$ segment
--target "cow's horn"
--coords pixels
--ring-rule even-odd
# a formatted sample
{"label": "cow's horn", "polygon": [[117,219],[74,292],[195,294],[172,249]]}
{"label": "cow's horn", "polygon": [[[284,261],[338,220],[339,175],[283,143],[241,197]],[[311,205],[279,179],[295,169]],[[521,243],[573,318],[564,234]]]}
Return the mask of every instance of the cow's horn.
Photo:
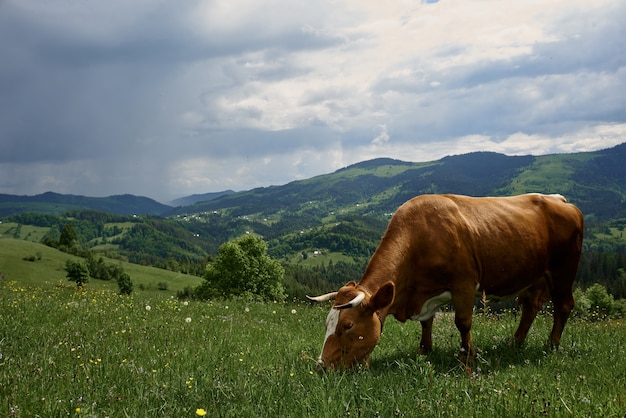
{"label": "cow's horn", "polygon": [[317,302],[322,302],[334,299],[338,293],[339,292],[332,292],[326,294],[314,297],[308,296],[309,295],[306,296],[309,300]]}
{"label": "cow's horn", "polygon": [[364,292],[360,292],[349,302],[341,305],[335,306],[333,307],[336,309],[343,309],[352,308],[360,305],[362,301],[363,301],[365,297],[365,293]]}

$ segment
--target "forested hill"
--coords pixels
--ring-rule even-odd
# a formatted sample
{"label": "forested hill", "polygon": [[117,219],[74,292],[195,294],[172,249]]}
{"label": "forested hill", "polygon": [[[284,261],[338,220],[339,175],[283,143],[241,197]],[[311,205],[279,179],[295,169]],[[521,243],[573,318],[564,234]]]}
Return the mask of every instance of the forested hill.
{"label": "forested hill", "polygon": [[177,208],[162,204],[146,197],[127,195],[104,197],[90,197],[58,194],[50,192],[34,196],[0,195],[0,217],[26,212],[61,214],[68,210],[87,209],[122,215],[154,215],[163,217],[226,210],[236,217],[259,213],[266,217],[286,213],[317,217],[340,211],[361,215],[379,216],[392,212],[405,201],[417,195],[427,193],[456,193],[476,196],[495,195],[508,195],[529,192],[560,193],[579,206],[587,216],[593,216],[601,221],[626,216],[626,143],[612,148],[594,152],[537,156],[511,156],[490,152],[479,152],[445,157],[436,161],[416,163],[383,158],[358,163],[331,173],[278,186],[263,187],[241,192],[229,191],[188,196],[173,201]]}
{"label": "forested hill", "polygon": [[90,197],[75,195],[60,194],[51,192],[47,192],[33,196],[21,196],[0,194],[0,216],[10,216],[18,213],[29,212],[52,214],[60,214],[70,210],[83,209],[88,209],[120,215],[160,215],[172,209],[171,207],[145,197],[126,194],[106,197]]}
{"label": "forested hill", "polygon": [[626,217],[626,143],[612,148],[595,152],[538,156],[510,156],[489,152],[478,152],[446,157],[432,162],[414,163],[382,158],[355,164],[332,173],[278,186],[265,187],[228,195],[213,200],[175,209],[170,214],[190,214],[228,209],[235,216],[262,214],[267,217],[282,212],[298,213],[304,216],[321,217],[330,212],[344,211],[355,214],[379,216],[391,212],[408,199],[424,193],[456,193],[476,196],[517,194],[529,192],[560,193],[579,206],[586,215],[602,220]]}

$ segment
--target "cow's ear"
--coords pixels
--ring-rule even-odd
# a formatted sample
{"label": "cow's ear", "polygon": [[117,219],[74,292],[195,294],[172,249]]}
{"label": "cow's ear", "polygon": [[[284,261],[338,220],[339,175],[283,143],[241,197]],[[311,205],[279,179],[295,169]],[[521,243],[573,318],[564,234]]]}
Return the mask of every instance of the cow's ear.
{"label": "cow's ear", "polygon": [[377,311],[384,308],[388,306],[393,302],[395,294],[395,286],[393,282],[388,282],[380,288],[378,290],[371,298],[368,305],[373,311]]}

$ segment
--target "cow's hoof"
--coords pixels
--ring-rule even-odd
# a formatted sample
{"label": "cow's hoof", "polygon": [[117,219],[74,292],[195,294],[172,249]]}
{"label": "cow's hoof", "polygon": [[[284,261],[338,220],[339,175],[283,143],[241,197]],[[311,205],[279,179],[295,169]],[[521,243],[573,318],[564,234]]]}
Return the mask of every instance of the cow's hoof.
{"label": "cow's hoof", "polygon": [[471,347],[469,351],[464,348],[461,348],[458,358],[461,363],[466,364],[473,362],[475,360],[476,356],[475,350]]}
{"label": "cow's hoof", "polygon": [[418,355],[426,355],[432,352],[432,347],[426,347],[420,346],[418,350]]}

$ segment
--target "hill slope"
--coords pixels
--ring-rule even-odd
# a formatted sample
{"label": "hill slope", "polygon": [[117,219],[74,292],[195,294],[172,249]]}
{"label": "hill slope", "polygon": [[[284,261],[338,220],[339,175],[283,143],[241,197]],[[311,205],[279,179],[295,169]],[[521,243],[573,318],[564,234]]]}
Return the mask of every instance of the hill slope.
{"label": "hill slope", "polygon": [[[79,258],[44,245],[23,240],[7,239],[0,239],[0,272],[5,280],[16,281],[23,285],[31,285],[40,286],[47,282],[50,287],[60,282],[71,284],[66,277],[65,261],[69,259],[79,260]],[[114,260],[106,261],[121,266],[130,276],[135,285],[135,292],[158,292],[169,296],[174,295],[188,286],[197,286],[202,282],[201,278],[176,272]],[[117,284],[113,281],[107,281],[91,279],[88,285],[91,288],[104,288],[117,291]],[[157,290],[158,283],[162,290]]]}
{"label": "hill slope", "polygon": [[480,152],[446,157],[438,161],[414,163],[388,159],[377,159],[360,163],[341,169],[336,172],[278,186],[264,187],[220,197],[213,200],[175,209],[169,214],[188,214],[226,210],[233,216],[248,216],[256,213],[267,219],[279,213],[290,212],[322,218],[331,212],[348,212],[358,214],[379,215],[392,212],[405,201],[417,195],[428,193],[456,193],[476,196],[517,194],[529,192],[560,193],[579,206],[586,215],[593,215],[602,220],[626,217],[626,159],[626,143],[610,149],[586,153],[533,156],[510,156],[489,152]]}

